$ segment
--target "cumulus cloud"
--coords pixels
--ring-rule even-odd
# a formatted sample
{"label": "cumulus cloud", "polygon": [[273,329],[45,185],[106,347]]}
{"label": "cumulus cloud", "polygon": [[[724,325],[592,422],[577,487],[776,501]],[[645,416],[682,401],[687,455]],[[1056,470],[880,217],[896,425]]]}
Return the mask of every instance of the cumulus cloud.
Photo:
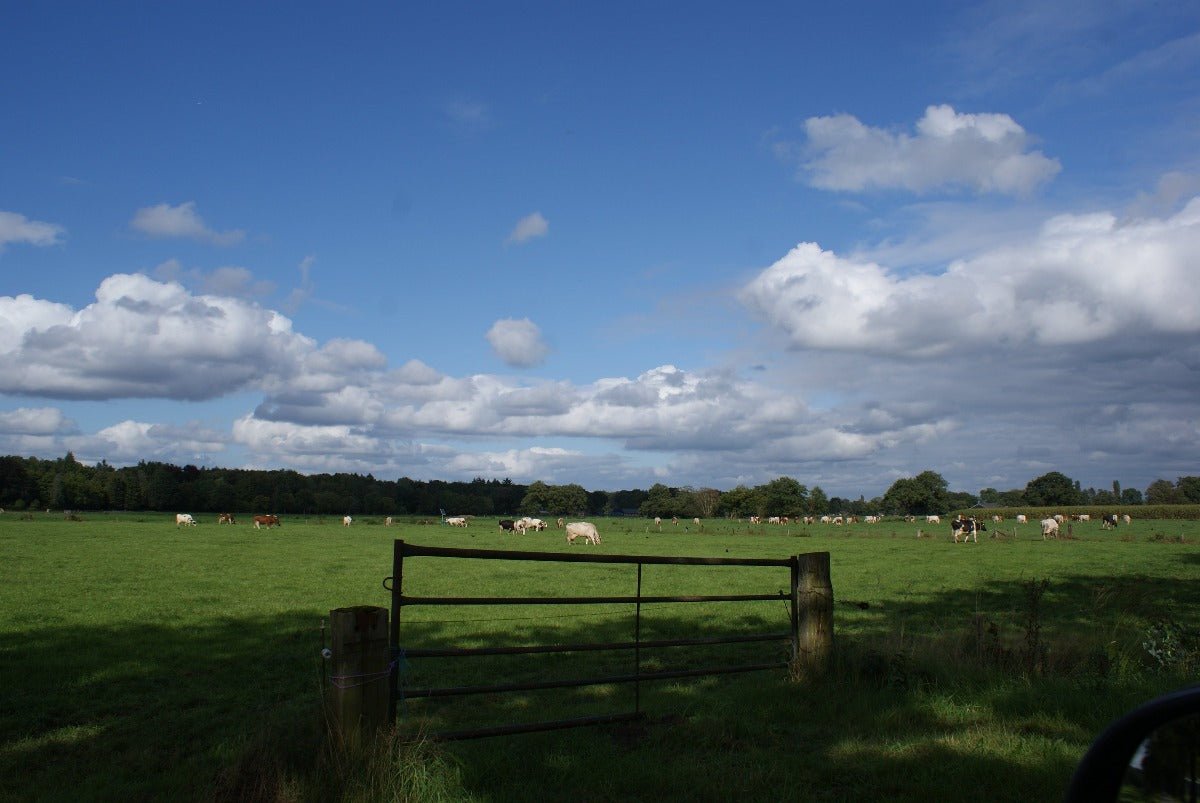
{"label": "cumulus cloud", "polygon": [[941,274],[904,275],[878,264],[840,256],[812,243],[802,243],[747,284],[739,295],[745,305],[783,333],[794,348],[927,357],[983,347],[1011,350],[1029,347],[1056,348],[1154,336],[1193,336],[1200,331],[1200,317],[1193,313],[1200,301],[1200,284],[1194,281],[1200,244],[1200,201],[1197,197],[1172,217],[1121,222],[1113,214],[1064,215],[1050,219],[1030,241],[954,262]]}
{"label": "cumulus cloud", "polygon": [[536,238],[547,236],[548,232],[548,221],[537,211],[519,220],[507,239],[508,243],[520,244]]}
{"label": "cumulus cloud", "polygon": [[21,214],[0,210],[0,252],[3,252],[5,245],[12,243],[25,243],[38,246],[58,245],[65,233],[65,229],[59,225],[30,220]]}
{"label": "cumulus cloud", "polygon": [[496,354],[507,364],[514,367],[525,368],[541,364],[549,353],[549,348],[544,341],[539,327],[527,318],[521,319],[502,319],[495,322],[485,335]]}
{"label": "cumulus cloud", "polygon": [[963,186],[975,192],[1024,195],[1055,176],[1062,169],[1059,162],[1032,148],[1028,134],[1010,116],[1003,114],[963,114],[946,105],[930,106],[916,125],[916,135],[872,127],[847,114],[809,118],[804,125],[807,138],[800,174],[814,186],[826,190],[859,192],[880,189],[901,189],[919,193]]}
{"label": "cumulus cloud", "polygon": [[177,259],[170,259],[156,266],[152,272],[154,277],[164,281],[186,282],[198,287],[205,294],[247,297],[263,297],[273,292],[275,288],[274,282],[256,279],[251,271],[245,268],[236,266],[223,266],[208,272],[196,269],[186,269]]}
{"label": "cumulus cloud", "polygon": [[75,424],[64,415],[60,409],[50,407],[20,408],[0,413],[0,435],[53,435],[66,433],[75,430]]}
{"label": "cumulus cloud", "polygon": [[157,238],[184,238],[193,239],[216,245],[233,245],[241,242],[245,237],[245,232],[237,229],[220,232],[209,227],[197,212],[195,202],[189,201],[176,206],[165,203],[138,209],[130,223],[131,228],[145,235]]}
{"label": "cumulus cloud", "polygon": [[27,295],[0,297],[0,392],[54,398],[103,399],[137,397],[199,400],[215,398],[244,388],[275,388],[291,377],[301,377],[314,388],[338,385],[330,373],[347,374],[380,366],[383,360],[373,346],[352,341],[335,341],[320,348],[313,340],[293,332],[290,319],[248,301],[226,296],[194,295],[175,282],[159,282],[140,274],[116,274],[105,279],[96,291],[96,301],[80,310]]}

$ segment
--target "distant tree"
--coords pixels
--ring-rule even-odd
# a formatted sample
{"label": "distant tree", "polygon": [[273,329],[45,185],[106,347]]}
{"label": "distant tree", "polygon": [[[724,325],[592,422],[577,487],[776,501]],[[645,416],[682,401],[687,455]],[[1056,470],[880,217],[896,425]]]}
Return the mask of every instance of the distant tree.
{"label": "distant tree", "polygon": [[744,485],[739,485],[734,488],[721,494],[717,509],[718,514],[739,518],[760,514],[761,503],[756,492]]}
{"label": "distant tree", "polygon": [[915,477],[896,480],[881,499],[881,507],[890,513],[931,514],[941,514],[949,511],[948,484],[940,474],[927,470]]}
{"label": "distant tree", "polygon": [[1126,505],[1139,505],[1143,504],[1143,496],[1141,491],[1135,488],[1126,488],[1122,491],[1121,504]]}
{"label": "distant tree", "polygon": [[1196,476],[1187,476],[1177,478],[1176,489],[1177,495],[1183,502],[1200,504],[1200,477]]}
{"label": "distant tree", "polygon": [[639,507],[639,512],[645,517],[660,517],[667,518],[682,515],[682,505],[676,490],[661,483],[656,483],[649,489],[646,500]]}
{"label": "distant tree", "polygon": [[1000,493],[997,489],[988,487],[980,490],[978,496],[981,503],[990,506],[1001,506],[1001,500]]}
{"label": "distant tree", "polygon": [[968,492],[960,491],[949,491],[946,495],[947,510],[957,510],[966,509],[974,506],[978,500],[976,496]]}
{"label": "distant tree", "polygon": [[1146,490],[1145,499],[1147,504],[1173,504],[1179,501],[1176,486],[1164,479],[1158,479],[1151,483]]}
{"label": "distant tree", "polygon": [[1006,507],[1017,507],[1025,505],[1024,491],[1020,489],[1011,489],[1006,491],[1001,492],[999,496],[999,505]]}
{"label": "distant tree", "polygon": [[807,488],[796,480],[785,476],[771,481],[759,488],[761,498],[766,506],[765,514],[775,516],[799,516],[806,510],[807,498]]}
{"label": "distant tree", "polygon": [[1025,489],[1024,496],[1027,504],[1035,506],[1066,506],[1079,504],[1082,496],[1078,484],[1065,475],[1059,472],[1049,472],[1029,482]]}
{"label": "distant tree", "polygon": [[823,489],[819,486],[814,486],[809,495],[808,504],[808,512],[811,514],[825,514],[829,509],[829,501]]}
{"label": "distant tree", "polygon": [[712,518],[715,514],[720,501],[721,494],[718,490],[710,488],[701,488],[693,493],[697,511],[700,517],[705,518]]}

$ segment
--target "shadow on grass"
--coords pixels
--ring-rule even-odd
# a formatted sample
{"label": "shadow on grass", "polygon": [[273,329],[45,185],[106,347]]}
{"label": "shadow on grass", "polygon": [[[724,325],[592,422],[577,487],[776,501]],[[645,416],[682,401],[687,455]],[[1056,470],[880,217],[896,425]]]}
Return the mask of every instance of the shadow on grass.
{"label": "shadow on grass", "polygon": [[[642,724],[446,744],[439,749],[461,768],[461,797],[502,801],[561,799],[565,789],[583,800],[1051,799],[1060,796],[1075,762],[1094,734],[1121,711],[1161,690],[1167,680],[1144,676],[1116,677],[1096,667],[1052,678],[970,666],[929,666],[864,643],[885,640],[902,624],[942,631],[966,628],[976,613],[1001,618],[1018,628],[1029,590],[1018,580],[900,600],[837,608],[838,628],[845,627],[835,668],[824,680],[792,683],[784,670],[647,683],[641,689]],[[164,622],[97,628],[52,627],[22,632],[0,649],[0,687],[3,691],[0,800],[212,800],[231,768],[246,768],[249,753],[312,775],[321,748],[319,631],[311,612],[293,612],[183,627]],[[1194,617],[1200,608],[1200,584],[1117,574],[1100,582],[1093,577],[1056,577],[1040,601],[1047,632],[1103,627],[1117,615]],[[402,621],[402,643],[407,647],[628,641],[634,636],[631,607],[575,616],[562,605],[521,617],[473,613],[482,621]],[[632,686],[604,686],[402,703],[402,732],[631,711]],[[403,678],[408,688],[627,673],[634,656],[622,653],[406,660]],[[684,604],[647,610],[642,639],[786,630],[786,608],[763,602],[761,612],[736,609],[721,618]],[[644,650],[642,667],[667,669],[787,659],[786,643]],[[285,795],[277,785],[274,798],[309,799],[303,783]]]}
{"label": "shadow on grass", "polygon": [[299,613],[216,621],[204,626],[175,627],[164,623],[95,628],[49,627],[15,634],[0,650],[0,684],[5,700],[0,717],[0,800],[171,800],[210,799],[215,778],[247,744],[267,730],[287,731],[296,742],[294,749],[311,757],[319,732],[314,714],[320,695],[320,625],[312,615]]}
{"label": "shadow on grass", "polygon": [[[1032,602],[1027,581],[992,581],[977,589],[937,592],[903,601],[849,606],[856,635],[842,637],[836,668],[825,679],[795,684],[779,671],[642,684],[640,706],[647,717],[642,724],[458,743],[445,748],[461,759],[470,793],[498,801],[545,800],[571,788],[589,800],[971,799],[1012,800],[1059,798],[1080,755],[1105,724],[1133,705],[1178,685],[1175,679],[1119,669],[1086,650],[1063,661],[991,660],[970,650],[915,657],[901,642],[891,652],[886,644],[901,623],[970,638],[975,615],[1004,620],[1019,649]],[[1044,650],[1054,652],[1065,637],[1073,650],[1085,627],[1100,645],[1117,617],[1193,616],[1200,607],[1200,584],[1116,574],[1099,582],[1095,577],[1056,577],[1037,601]],[[400,726],[411,733],[633,710],[632,687],[603,686],[548,692],[525,692],[437,701],[404,701]],[[632,639],[632,615],[575,619],[552,612],[493,631],[476,622],[403,622],[402,641],[409,646],[613,642]],[[513,682],[535,677],[583,677],[631,671],[632,655],[588,655],[410,660],[403,679],[410,688]],[[787,629],[773,613],[714,619],[673,611],[646,615],[642,638]],[[761,645],[643,650],[642,667],[670,669],[786,658],[786,646]]]}

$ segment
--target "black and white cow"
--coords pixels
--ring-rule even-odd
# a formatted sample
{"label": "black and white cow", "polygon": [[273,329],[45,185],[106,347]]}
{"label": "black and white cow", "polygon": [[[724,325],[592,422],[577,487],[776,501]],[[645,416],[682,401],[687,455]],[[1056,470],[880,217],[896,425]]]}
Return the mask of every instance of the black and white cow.
{"label": "black and white cow", "polygon": [[961,517],[952,521],[951,526],[955,543],[958,543],[961,534],[963,544],[972,539],[977,544],[977,535],[978,531],[986,531],[986,526],[982,523],[973,518],[961,518]]}
{"label": "black and white cow", "polygon": [[1118,526],[1118,517],[1114,514],[1106,514],[1102,516],[1102,528],[1107,530]]}
{"label": "black and white cow", "polygon": [[515,531],[515,520],[506,519],[498,521],[501,532],[508,531]]}

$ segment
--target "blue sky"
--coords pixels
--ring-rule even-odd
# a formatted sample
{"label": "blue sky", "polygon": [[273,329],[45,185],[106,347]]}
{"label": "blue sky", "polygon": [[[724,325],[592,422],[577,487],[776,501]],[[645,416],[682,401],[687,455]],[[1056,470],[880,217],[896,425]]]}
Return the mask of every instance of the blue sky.
{"label": "blue sky", "polygon": [[121,463],[144,460],[445,479],[507,477],[613,490],[661,483],[727,488],[788,475],[833,494],[879,494],[897,478],[934,468],[960,490],[1019,487],[1047,470],[1062,470],[1086,485],[1136,487],[1200,470],[1200,15],[1196,3],[1003,3],[973,4],[676,4],[355,5],[352,10],[317,4],[23,4],[0,17],[0,452]]}

